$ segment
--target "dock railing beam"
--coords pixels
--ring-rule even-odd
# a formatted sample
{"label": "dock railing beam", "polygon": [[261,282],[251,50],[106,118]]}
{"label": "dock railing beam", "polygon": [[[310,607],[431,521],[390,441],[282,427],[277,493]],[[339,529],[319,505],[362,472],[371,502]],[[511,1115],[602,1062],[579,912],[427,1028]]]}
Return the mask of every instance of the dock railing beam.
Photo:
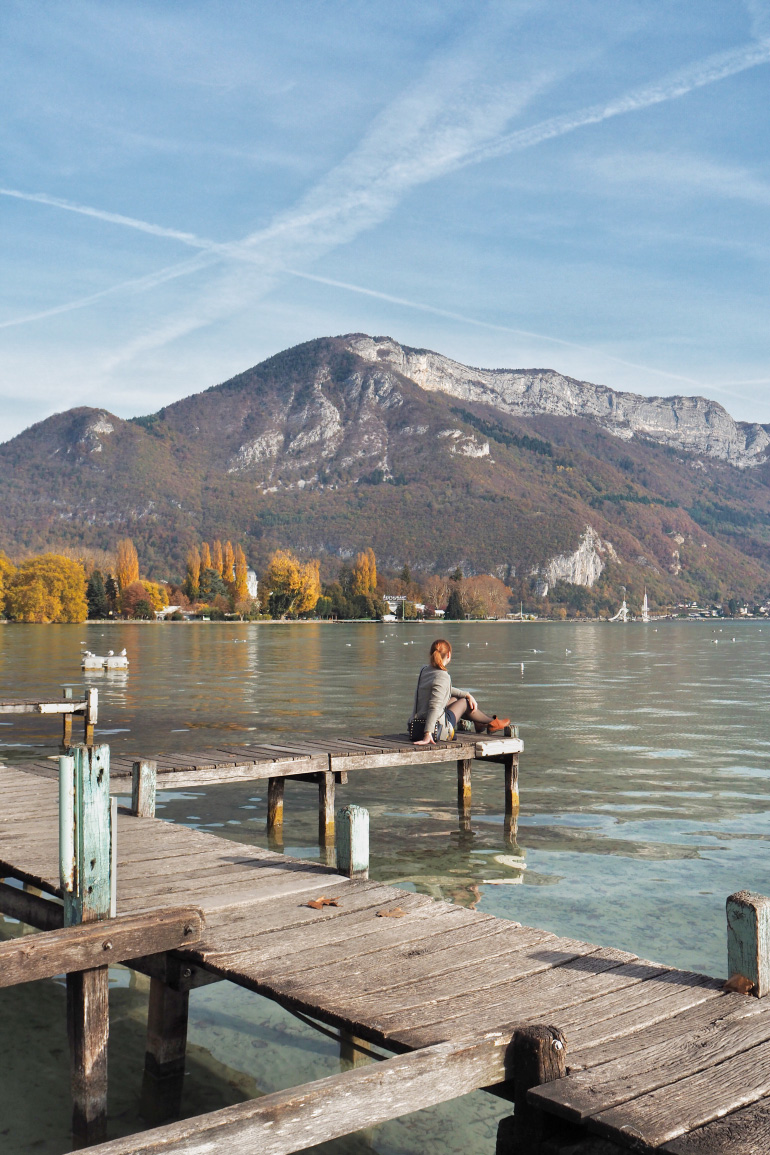
{"label": "dock railing beam", "polygon": [[[113,825],[114,814],[109,791],[109,746],[82,745],[71,748],[69,756],[60,758],[60,879],[64,900],[64,926],[70,926],[106,919],[113,913],[114,889],[112,883],[114,847]],[[103,1140],[106,1130],[107,1108],[107,1047],[109,1028],[108,993],[108,966],[67,974],[67,1019],[71,1064],[71,1084],[73,1103],[72,1127],[76,1143],[91,1144]]]}

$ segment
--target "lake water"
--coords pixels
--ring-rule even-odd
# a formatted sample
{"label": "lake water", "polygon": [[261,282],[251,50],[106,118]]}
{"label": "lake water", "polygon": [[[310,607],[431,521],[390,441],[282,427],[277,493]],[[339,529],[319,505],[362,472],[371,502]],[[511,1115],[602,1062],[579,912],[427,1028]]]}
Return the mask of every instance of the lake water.
{"label": "lake water", "polygon": [[[354,774],[338,792],[338,805],[355,800],[371,813],[371,877],[567,935],[622,948],[681,967],[722,975],[725,965],[725,896],[741,888],[770,894],[770,623],[716,621],[612,625],[556,623],[446,623],[440,629],[454,644],[454,683],[475,693],[482,705],[519,722],[525,745],[520,768],[521,816],[514,844],[504,836],[501,767],[474,764],[472,828],[458,825],[454,765]],[[182,751],[295,734],[360,735],[404,730],[415,681],[437,627],[430,624],[169,624],[159,625],[0,627],[0,697],[60,695],[62,685],[100,687],[100,739],[117,752]],[[343,1066],[338,1043],[266,1000],[223,982],[193,992],[184,1112],[194,1114],[336,1072]],[[0,1064],[3,1152],[67,1152],[69,1108],[63,985],[53,980],[0,992],[5,1038]],[[509,1112],[499,1100],[482,1092],[316,1149],[328,1155],[494,1152],[497,1121]],[[148,983],[118,967],[111,974],[110,1135],[126,1134],[146,1126],[139,1113]],[[163,794],[158,815],[242,842],[265,846],[266,791],[255,783]],[[308,858],[318,858],[316,795],[312,785],[287,783],[284,850]],[[57,753],[57,723],[9,718],[0,725],[0,760],[10,763]],[[125,648],[130,658],[129,672],[83,675],[79,669],[79,652]],[[20,933],[18,925],[0,920],[3,934]],[[14,1054],[13,1031],[25,1042]]]}

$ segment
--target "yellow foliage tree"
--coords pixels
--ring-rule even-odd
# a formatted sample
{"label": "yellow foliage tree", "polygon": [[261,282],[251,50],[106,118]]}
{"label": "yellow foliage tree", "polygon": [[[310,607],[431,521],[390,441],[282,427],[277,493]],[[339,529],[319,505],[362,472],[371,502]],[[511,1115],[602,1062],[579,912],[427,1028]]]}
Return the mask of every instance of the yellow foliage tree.
{"label": "yellow foliage tree", "polygon": [[235,556],[231,542],[228,540],[225,544],[223,558],[223,571],[222,575],[225,582],[231,586],[234,581],[234,572]]}
{"label": "yellow foliage tree", "polygon": [[207,542],[203,542],[201,546],[201,569],[203,570],[212,568],[212,561],[210,548]]}
{"label": "yellow foliage tree", "polygon": [[278,549],[271,558],[264,578],[263,587],[274,616],[283,616],[289,613],[301,613],[306,612],[314,607],[320,595],[320,585],[319,562],[314,560],[304,564],[289,551]]}
{"label": "yellow foliage tree", "polygon": [[134,582],[139,580],[139,565],[137,552],[131,538],[121,539],[117,544],[116,557],[116,576],[119,588],[121,592],[126,589]]}
{"label": "yellow foliage tree", "polygon": [[140,582],[145,591],[148,600],[153,610],[160,610],[169,604],[169,600],[167,588],[163,583],[156,583],[144,580]]}
{"label": "yellow foliage tree", "polygon": [[248,600],[247,564],[245,555],[241,546],[237,545],[235,549],[234,558],[234,588],[233,593],[234,603],[237,605]]}
{"label": "yellow foliage tree", "polygon": [[4,552],[0,551],[0,615],[3,611],[5,598],[5,590],[9,580],[16,568]]}
{"label": "yellow foliage tree", "polygon": [[83,564],[57,554],[44,554],[21,564],[8,580],[6,591],[6,610],[9,616],[18,621],[43,623],[56,622],[82,622],[86,620],[88,610],[86,598],[87,579]]}
{"label": "yellow foliage tree", "polygon": [[212,551],[212,567],[222,578],[224,567],[222,544],[220,540],[216,540],[213,544]]}

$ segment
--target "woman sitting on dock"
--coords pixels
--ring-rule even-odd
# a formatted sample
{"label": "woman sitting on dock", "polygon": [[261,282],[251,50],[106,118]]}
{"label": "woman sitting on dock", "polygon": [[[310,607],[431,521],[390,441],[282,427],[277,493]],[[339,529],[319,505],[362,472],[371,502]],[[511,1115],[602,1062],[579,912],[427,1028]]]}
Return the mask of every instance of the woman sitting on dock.
{"label": "woman sitting on dock", "polygon": [[475,698],[468,692],[453,688],[447,666],[451,660],[452,648],[449,642],[443,639],[438,639],[432,643],[430,651],[430,664],[422,667],[418,680],[413,711],[408,728],[415,745],[426,745],[453,739],[458,721],[463,715],[474,722],[477,732],[485,730],[489,733],[502,731],[511,719],[498,719],[496,715],[489,716],[479,709]]}

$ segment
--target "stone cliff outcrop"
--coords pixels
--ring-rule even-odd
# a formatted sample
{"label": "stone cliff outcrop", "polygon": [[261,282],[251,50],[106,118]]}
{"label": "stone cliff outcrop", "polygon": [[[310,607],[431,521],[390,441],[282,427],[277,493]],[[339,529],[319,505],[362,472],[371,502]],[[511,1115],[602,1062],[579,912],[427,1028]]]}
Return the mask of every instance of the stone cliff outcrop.
{"label": "stone cliff outcrop", "polygon": [[560,580],[591,588],[602,573],[608,559],[617,559],[617,555],[611,543],[603,541],[591,525],[587,525],[576,550],[572,553],[558,555],[550,559],[546,565],[534,571],[548,587]]}
{"label": "stone cliff outcrop", "polygon": [[639,436],[689,452],[720,459],[740,468],[761,464],[770,454],[770,436],[762,425],[735,421],[719,403],[700,397],[646,397],[572,379],[549,369],[521,370],[483,369],[468,367],[436,353],[403,346],[389,338],[354,334],[344,338],[350,349],[368,361],[391,366],[427,391],[440,391],[468,401],[486,404],[519,417],[546,415],[594,419],[605,430],[623,439]]}

